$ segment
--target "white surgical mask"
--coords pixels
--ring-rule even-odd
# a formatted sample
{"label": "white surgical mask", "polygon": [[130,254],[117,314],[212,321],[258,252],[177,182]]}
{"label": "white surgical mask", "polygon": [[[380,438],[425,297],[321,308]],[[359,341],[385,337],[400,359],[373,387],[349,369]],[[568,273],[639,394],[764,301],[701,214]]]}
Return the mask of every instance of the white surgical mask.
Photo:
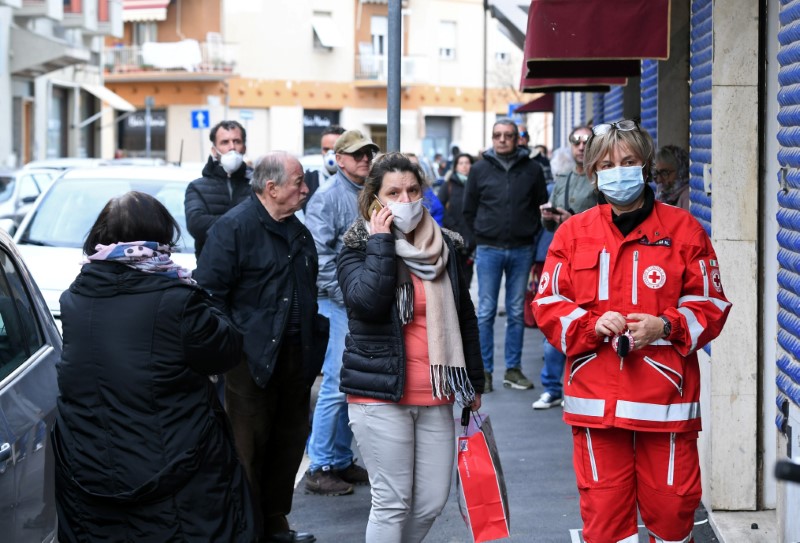
{"label": "white surgical mask", "polygon": [[218,152],[219,154],[219,161],[224,170],[230,175],[237,171],[240,167],[243,161],[243,155],[232,149],[224,154]]}
{"label": "white surgical mask", "polygon": [[625,167],[618,167],[597,171],[598,189],[606,198],[610,203],[624,206],[633,203],[642,193],[644,189],[644,181],[642,171],[643,166],[627,166]]}
{"label": "white surgical mask", "polygon": [[330,174],[334,174],[337,170],[337,165],[335,156],[335,152],[332,150],[328,150],[324,156],[324,164],[325,168]]}
{"label": "white surgical mask", "polygon": [[419,200],[405,203],[397,202],[390,202],[388,205],[392,213],[393,219],[392,224],[402,232],[407,234],[414,230],[421,220],[424,213],[423,200],[421,197]]}

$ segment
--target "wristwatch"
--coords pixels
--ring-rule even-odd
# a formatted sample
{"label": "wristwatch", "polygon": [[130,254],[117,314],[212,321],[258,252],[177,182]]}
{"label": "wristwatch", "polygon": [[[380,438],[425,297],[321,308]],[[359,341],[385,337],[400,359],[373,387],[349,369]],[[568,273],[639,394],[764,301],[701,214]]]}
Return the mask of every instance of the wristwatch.
{"label": "wristwatch", "polygon": [[662,320],[663,324],[663,334],[662,338],[667,339],[670,335],[672,330],[672,326],[668,318],[662,315],[662,316],[658,317]]}

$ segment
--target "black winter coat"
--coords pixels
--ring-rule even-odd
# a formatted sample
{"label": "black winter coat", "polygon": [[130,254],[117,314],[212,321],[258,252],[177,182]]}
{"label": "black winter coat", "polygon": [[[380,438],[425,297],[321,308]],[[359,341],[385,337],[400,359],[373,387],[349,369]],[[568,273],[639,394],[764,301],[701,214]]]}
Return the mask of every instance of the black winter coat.
{"label": "black winter coat", "polygon": [[446,228],[456,232],[463,238],[464,246],[464,252],[471,253],[475,248],[475,243],[474,238],[464,216],[463,209],[463,204],[465,188],[464,184],[455,178],[457,174],[453,173],[450,177],[440,189],[438,196],[445,210],[442,225]]}
{"label": "black winter coat", "polygon": [[207,238],[208,232],[217,220],[228,211],[246,199],[252,192],[247,165],[243,163],[240,168],[229,177],[218,161],[210,157],[202,172],[202,177],[190,183],[186,190],[184,203],[187,228],[195,241],[195,254],[199,258]]}
{"label": "black winter coat", "polygon": [[540,228],[540,206],[548,201],[547,189],[541,166],[535,161],[528,157],[528,151],[519,147],[508,171],[492,149],[482,154],[484,158],[473,165],[470,171],[466,185],[463,212],[468,226],[472,232],[478,245],[488,245],[505,248],[513,248],[534,244],[536,235]]}
{"label": "black winter coat", "polygon": [[281,346],[292,303],[293,291],[296,284],[300,311],[305,373],[310,387],[320,370],[327,345],[327,318],[317,315],[317,292],[318,258],[313,238],[307,228],[293,215],[279,223],[272,218],[255,194],[251,193],[249,198],[219,220],[210,231],[206,246],[198,262],[194,277],[200,285],[212,293],[214,303],[230,315],[244,337],[244,350],[253,380],[261,387],[265,387],[273,371]]}
{"label": "black winter coat", "polygon": [[[405,351],[402,327],[395,300],[396,286],[395,240],[391,234],[369,235],[362,219],[358,219],[344,235],[345,246],[337,259],[338,276],[349,318],[349,333],[346,337],[340,386],[341,392],[396,402],[401,399],[405,383]],[[469,286],[465,284],[457,258],[448,258],[447,268],[459,317],[460,328],[467,371],[471,384],[477,393],[483,393],[485,378],[480,350],[477,320],[469,292]],[[455,255],[456,245],[462,242],[458,234],[443,229],[444,237],[451,255]]]}
{"label": "black winter coat", "polygon": [[72,285],[61,295],[64,346],[62,359],[57,365],[59,390],[57,422],[52,438],[56,464],[56,490],[60,541],[253,541],[254,518],[244,471],[239,463],[227,420],[207,375],[225,372],[241,360],[241,337],[224,314],[213,308],[203,290],[164,276],[142,272],[112,261],[86,264]]}

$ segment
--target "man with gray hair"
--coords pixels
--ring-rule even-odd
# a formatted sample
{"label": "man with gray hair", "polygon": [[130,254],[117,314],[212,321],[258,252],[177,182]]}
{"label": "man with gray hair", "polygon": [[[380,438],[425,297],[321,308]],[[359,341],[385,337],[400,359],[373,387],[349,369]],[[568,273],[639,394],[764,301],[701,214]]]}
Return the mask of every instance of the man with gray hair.
{"label": "man with gray hair", "polygon": [[287,517],[291,509],[295,475],[299,469],[308,433],[310,388],[321,367],[327,343],[327,319],[317,314],[317,254],[311,234],[294,215],[306,198],[308,192],[300,162],[283,151],[266,154],[257,164],[252,179],[253,193],[244,202],[221,217],[211,229],[194,275],[199,284],[211,292],[220,309],[229,313],[244,337],[244,361],[226,374],[225,406],[232,425],[237,450],[246,470],[256,505],[262,516],[263,532],[259,542],[314,542],[314,535],[290,530]]}

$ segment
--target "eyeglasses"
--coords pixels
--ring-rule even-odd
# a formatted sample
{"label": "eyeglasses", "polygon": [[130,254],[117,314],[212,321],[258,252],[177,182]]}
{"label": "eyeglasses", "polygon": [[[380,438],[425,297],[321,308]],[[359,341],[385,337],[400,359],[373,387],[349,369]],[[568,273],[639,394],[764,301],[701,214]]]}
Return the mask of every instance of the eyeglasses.
{"label": "eyeglasses", "polygon": [[525,131],[523,131],[519,133],[519,137],[523,138],[527,138],[529,137],[529,133]]}
{"label": "eyeglasses", "polygon": [[493,133],[492,135],[492,139],[495,140],[507,139],[510,140],[515,138],[514,133],[512,132],[503,132],[499,133]]}
{"label": "eyeglasses", "polygon": [[576,134],[569,137],[570,144],[578,146],[581,143],[587,143],[591,136],[590,134]]}
{"label": "eyeglasses", "polygon": [[616,122],[599,124],[592,127],[592,132],[594,136],[600,136],[606,134],[613,128],[614,128],[620,131],[628,131],[639,130],[639,125],[636,120],[630,119],[622,120]]}
{"label": "eyeglasses", "polygon": [[366,155],[368,161],[372,161],[374,157],[374,153],[372,149],[368,148],[367,150],[361,149],[352,153],[343,153],[352,157],[356,162],[360,162]]}
{"label": "eyeglasses", "polygon": [[664,179],[676,171],[672,169],[662,169],[660,170],[654,170],[653,173],[653,177],[655,178],[659,178],[664,177]]}

